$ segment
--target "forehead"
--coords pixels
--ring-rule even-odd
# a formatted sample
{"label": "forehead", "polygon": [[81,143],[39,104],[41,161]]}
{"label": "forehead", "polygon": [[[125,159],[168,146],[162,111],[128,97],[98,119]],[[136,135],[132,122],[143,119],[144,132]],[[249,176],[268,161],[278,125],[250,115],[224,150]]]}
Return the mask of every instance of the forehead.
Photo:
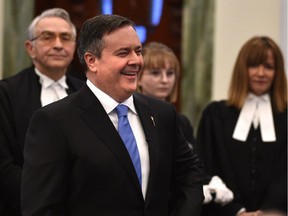
{"label": "forehead", "polygon": [[166,53],[156,53],[152,54],[149,54],[144,56],[145,69],[146,68],[152,69],[157,68],[171,68],[175,69],[177,66],[177,59],[173,56],[170,55]]}
{"label": "forehead", "polygon": [[72,32],[72,28],[71,27],[67,21],[61,18],[57,17],[45,17],[39,21],[35,27],[35,31],[37,32],[41,32],[45,30],[45,31],[60,32]]}
{"label": "forehead", "polygon": [[140,47],[142,47],[141,43],[138,36],[136,32],[133,28],[133,27],[128,25],[119,28],[114,31],[107,34],[103,37],[103,39],[105,43],[105,48],[109,48],[108,47],[115,49],[128,48],[132,48],[132,49]]}

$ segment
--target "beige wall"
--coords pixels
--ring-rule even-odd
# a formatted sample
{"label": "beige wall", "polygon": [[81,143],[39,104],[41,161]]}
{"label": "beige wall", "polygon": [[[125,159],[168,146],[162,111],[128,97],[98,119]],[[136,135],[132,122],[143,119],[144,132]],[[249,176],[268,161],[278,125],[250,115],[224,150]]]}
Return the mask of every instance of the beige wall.
{"label": "beige wall", "polygon": [[265,35],[269,36],[277,42],[281,47],[285,55],[287,51],[287,0],[216,0],[215,23],[215,34],[213,70],[212,87],[212,100],[225,99],[227,94],[231,73],[237,54],[242,45],[251,37],[257,35]]}

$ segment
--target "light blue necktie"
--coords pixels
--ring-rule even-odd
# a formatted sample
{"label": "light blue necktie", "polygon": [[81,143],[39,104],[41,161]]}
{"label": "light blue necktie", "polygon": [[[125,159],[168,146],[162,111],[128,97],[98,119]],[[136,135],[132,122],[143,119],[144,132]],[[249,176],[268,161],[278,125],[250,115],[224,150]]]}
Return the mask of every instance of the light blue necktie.
{"label": "light blue necktie", "polygon": [[128,151],[132,161],[138,177],[138,179],[141,185],[142,180],[141,179],[141,165],[140,158],[135,138],[128,120],[127,112],[128,114],[128,108],[126,105],[120,104],[116,107],[116,111],[118,116],[118,131]]}

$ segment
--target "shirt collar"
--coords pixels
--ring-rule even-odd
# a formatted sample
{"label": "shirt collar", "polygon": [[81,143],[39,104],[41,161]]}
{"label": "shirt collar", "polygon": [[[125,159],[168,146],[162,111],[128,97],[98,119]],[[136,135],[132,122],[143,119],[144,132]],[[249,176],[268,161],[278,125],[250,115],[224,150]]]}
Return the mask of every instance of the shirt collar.
{"label": "shirt collar", "polygon": [[247,99],[245,100],[259,100],[270,101],[270,97],[268,93],[264,94],[260,96],[258,96],[252,93],[249,93]]}
{"label": "shirt collar", "polygon": [[265,94],[260,96],[257,96],[251,93],[249,93],[241,110],[233,133],[233,138],[242,141],[246,141],[253,121],[260,122],[260,129],[261,135],[263,142],[272,142],[276,141],[276,137],[274,123],[273,116],[269,94]]}
{"label": "shirt collar", "polygon": [[66,82],[66,75],[62,76],[59,80],[55,81],[49,77],[42,73],[36,68],[35,67],[35,72],[40,78],[39,80],[43,88],[46,88],[50,86],[51,84],[56,83],[60,84],[63,88],[67,89],[69,88]]}
{"label": "shirt collar", "polygon": [[[104,108],[107,114],[110,114],[116,107],[119,103],[107,94],[98,88],[88,79],[86,80],[87,85],[94,94],[98,99]],[[137,114],[134,104],[134,100],[132,95],[128,99],[121,103],[129,107],[129,108],[133,113]]]}

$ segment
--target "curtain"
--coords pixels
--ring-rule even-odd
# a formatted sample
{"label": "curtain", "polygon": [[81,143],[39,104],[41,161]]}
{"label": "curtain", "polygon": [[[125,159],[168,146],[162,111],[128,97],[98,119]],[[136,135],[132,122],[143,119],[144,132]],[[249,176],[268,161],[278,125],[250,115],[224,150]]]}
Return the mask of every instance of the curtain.
{"label": "curtain", "polygon": [[3,78],[10,76],[18,72],[25,67],[29,66],[31,64],[31,60],[26,52],[24,45],[24,41],[26,40],[26,31],[30,23],[34,16],[34,0],[4,0],[4,29],[3,55]]}
{"label": "curtain", "polygon": [[195,129],[197,129],[198,122],[203,108],[210,101],[211,95],[212,66],[213,48],[213,37],[214,15],[214,0],[184,0],[183,9],[183,26],[182,51],[181,56],[182,56],[181,103],[181,112],[189,118]]}

